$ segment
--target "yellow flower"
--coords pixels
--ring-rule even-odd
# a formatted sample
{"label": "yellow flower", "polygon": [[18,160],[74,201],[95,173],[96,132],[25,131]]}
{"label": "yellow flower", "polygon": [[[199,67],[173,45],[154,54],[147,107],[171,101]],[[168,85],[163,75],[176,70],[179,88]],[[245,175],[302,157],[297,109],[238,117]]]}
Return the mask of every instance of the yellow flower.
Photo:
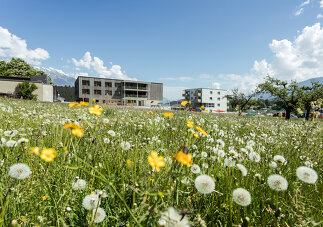
{"label": "yellow flower", "polygon": [[43,197],[42,195],[42,199],[44,202],[47,198],[47,196],[45,194]]}
{"label": "yellow flower", "polygon": [[34,147],[30,148],[30,154],[35,155],[37,155],[38,157],[39,153],[39,149],[40,151],[39,147]]}
{"label": "yellow flower", "polygon": [[150,178],[149,181],[149,182],[154,183],[154,179]]}
{"label": "yellow flower", "polygon": [[53,148],[46,148],[48,149],[43,149],[41,152],[40,158],[47,162],[51,162],[56,158],[57,154],[56,150]]}
{"label": "yellow flower", "polygon": [[192,155],[188,153],[189,154],[186,154],[181,151],[179,151],[176,156],[176,160],[182,164],[188,166],[188,167],[192,166]]}
{"label": "yellow flower", "polygon": [[80,101],[80,105],[85,106],[85,107],[89,106],[89,103],[88,102]]}
{"label": "yellow flower", "polygon": [[126,160],[126,165],[128,169],[131,169],[132,168],[132,164],[131,160]]}
{"label": "yellow flower", "polygon": [[71,108],[76,107],[80,107],[81,105],[77,102],[73,102],[75,103],[69,103],[69,107]]}
{"label": "yellow flower", "polygon": [[182,101],[181,104],[182,106],[186,106],[188,103],[188,101]]}
{"label": "yellow flower", "polygon": [[71,131],[73,135],[78,136],[76,137],[80,137],[84,135],[84,133],[82,129],[80,128],[73,128],[75,129],[71,129],[73,130]]}
{"label": "yellow flower", "polygon": [[148,111],[147,114],[153,114],[153,112],[152,111]]}
{"label": "yellow flower", "polygon": [[196,128],[198,132],[202,133],[203,135],[207,137],[209,135],[199,126],[196,127]]}
{"label": "yellow flower", "polygon": [[194,137],[199,138],[199,135],[198,134],[194,132]]}
{"label": "yellow flower", "polygon": [[173,113],[171,112],[166,112],[162,114],[164,115],[163,116],[170,119],[173,117]]}
{"label": "yellow flower", "polygon": [[64,124],[64,128],[69,129],[67,128],[72,128],[72,129],[76,128],[80,128],[80,127],[77,123],[76,125],[73,121],[73,123],[68,123]]}
{"label": "yellow flower", "polygon": [[102,114],[103,110],[103,108],[98,105],[96,105],[94,106],[89,108],[89,112],[92,114],[94,114],[100,116]]}
{"label": "yellow flower", "polygon": [[164,157],[162,156],[158,156],[158,153],[154,151],[153,153],[152,151],[148,158],[148,161],[152,168],[154,168],[158,171],[162,170],[160,169],[165,166]]}
{"label": "yellow flower", "polygon": [[200,108],[200,110],[203,110],[205,108],[203,104]]}
{"label": "yellow flower", "polygon": [[165,195],[161,192],[156,193],[158,194],[158,197],[159,195],[162,199],[164,196]]}
{"label": "yellow flower", "polygon": [[208,108],[206,111],[209,112]]}
{"label": "yellow flower", "polygon": [[192,120],[187,120],[187,127],[192,128],[194,127],[194,124]]}

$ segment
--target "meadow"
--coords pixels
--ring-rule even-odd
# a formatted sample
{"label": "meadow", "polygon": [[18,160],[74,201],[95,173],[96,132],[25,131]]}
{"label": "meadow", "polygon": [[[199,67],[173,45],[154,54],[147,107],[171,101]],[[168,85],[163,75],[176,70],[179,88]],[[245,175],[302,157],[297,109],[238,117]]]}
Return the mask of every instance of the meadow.
{"label": "meadow", "polygon": [[129,108],[100,107],[86,104],[46,103],[6,99],[0,99],[0,226],[323,226],[322,158],[323,154],[323,122],[317,119],[307,122],[297,118],[286,122],[283,118],[221,115],[183,111],[170,112]]}

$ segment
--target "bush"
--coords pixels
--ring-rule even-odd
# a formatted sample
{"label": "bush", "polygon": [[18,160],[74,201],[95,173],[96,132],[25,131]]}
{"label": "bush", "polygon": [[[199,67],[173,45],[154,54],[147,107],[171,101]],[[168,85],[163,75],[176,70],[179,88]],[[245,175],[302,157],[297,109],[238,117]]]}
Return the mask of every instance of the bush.
{"label": "bush", "polygon": [[38,88],[36,84],[28,82],[23,82],[18,84],[17,89],[18,89],[17,94],[18,97],[23,97],[21,98],[31,100],[35,100],[37,99],[37,95],[31,94]]}

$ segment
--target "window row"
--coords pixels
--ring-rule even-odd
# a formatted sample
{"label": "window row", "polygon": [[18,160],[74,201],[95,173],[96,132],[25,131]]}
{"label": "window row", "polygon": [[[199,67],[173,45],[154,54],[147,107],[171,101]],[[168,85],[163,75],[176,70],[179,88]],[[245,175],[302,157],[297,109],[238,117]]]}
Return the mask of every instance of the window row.
{"label": "window row", "polygon": [[[90,89],[82,89],[82,94],[90,94]],[[102,91],[100,90],[94,90],[94,95],[102,95]],[[105,94],[106,96],[109,95],[111,96],[112,95],[112,91],[110,90],[105,90]],[[115,91],[114,94],[116,96],[121,96],[121,91]]]}
{"label": "window row", "polygon": [[[88,80],[82,80],[82,85],[85,86],[90,86],[90,81]],[[94,81],[94,86],[97,87],[101,87],[102,85],[101,81]],[[105,82],[105,87],[112,87],[112,82]],[[115,87],[121,87],[121,83],[115,83]]]}

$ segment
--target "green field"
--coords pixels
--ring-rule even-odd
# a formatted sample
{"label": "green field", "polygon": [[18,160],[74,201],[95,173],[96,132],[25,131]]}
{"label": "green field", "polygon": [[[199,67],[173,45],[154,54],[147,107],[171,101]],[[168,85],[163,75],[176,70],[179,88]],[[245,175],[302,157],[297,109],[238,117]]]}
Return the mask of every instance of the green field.
{"label": "green field", "polygon": [[[323,122],[316,119],[308,122],[298,119],[287,121],[281,118],[220,115],[179,111],[173,113],[173,117],[163,117],[163,111],[157,110],[148,111],[129,108],[104,108],[101,116],[88,113],[90,108],[85,106],[71,108],[65,103],[43,103],[6,99],[0,99],[0,172],[0,226],[182,226],[323,226],[323,195],[322,179],[323,135]],[[70,133],[78,127],[63,128],[73,121],[84,131],[84,135],[79,137]],[[296,169],[301,166],[307,166],[317,171],[318,179],[312,169],[300,169],[297,176]],[[46,148],[53,148],[52,156],[45,156]],[[188,151],[193,161],[184,162],[189,156]],[[21,167],[13,166],[18,163],[27,164]],[[242,188],[247,191],[234,191],[238,188]],[[39,155],[36,148],[30,151],[32,147],[39,147]],[[150,164],[154,164],[159,168],[153,169]],[[282,178],[272,175],[279,174]]]}

